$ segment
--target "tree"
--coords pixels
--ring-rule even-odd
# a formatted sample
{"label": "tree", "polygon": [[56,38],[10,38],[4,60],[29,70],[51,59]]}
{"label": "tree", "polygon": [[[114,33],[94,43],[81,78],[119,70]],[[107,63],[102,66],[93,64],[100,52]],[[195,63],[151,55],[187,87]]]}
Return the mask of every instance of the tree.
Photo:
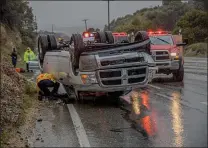
{"label": "tree", "polygon": [[174,31],[176,32],[180,28],[182,29],[182,33],[184,37],[188,38],[191,42],[203,42],[208,35],[208,31],[207,29],[208,23],[208,19],[207,21],[208,16],[206,12],[199,10],[194,9],[186,13],[177,23],[176,27]]}
{"label": "tree", "polygon": [[31,7],[28,6],[29,2],[24,0],[6,0],[5,2],[4,0],[1,6],[1,15],[0,20],[1,22],[9,27],[14,30],[14,29],[18,30],[21,34],[21,36],[23,39],[24,44],[29,45],[27,46],[32,46],[34,45],[34,41],[35,36],[34,32],[37,25],[35,21],[34,20],[33,12]]}

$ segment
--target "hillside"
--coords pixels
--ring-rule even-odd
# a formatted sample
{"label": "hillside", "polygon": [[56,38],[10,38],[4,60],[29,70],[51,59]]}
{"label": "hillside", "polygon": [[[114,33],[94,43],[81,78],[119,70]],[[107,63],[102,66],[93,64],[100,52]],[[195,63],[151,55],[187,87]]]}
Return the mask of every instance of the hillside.
{"label": "hillside", "polygon": [[[67,34],[65,35],[70,36],[74,33],[83,33],[81,32],[85,31],[85,27],[83,26],[67,26],[63,27],[55,26],[54,24],[54,32],[59,33],[59,32],[62,33]],[[88,28],[103,28],[103,26],[95,26],[92,25],[88,26]],[[47,26],[49,27],[45,27],[41,30],[49,30],[50,32],[51,28],[50,27],[52,26]]]}
{"label": "hillside", "polygon": [[28,2],[21,0],[11,1],[13,0],[7,0],[5,4],[3,1],[2,5],[0,21],[1,33],[0,39],[1,47],[1,64],[0,62],[1,70],[1,100],[0,109],[1,117],[0,128],[1,126],[0,132],[1,136],[0,141],[0,147],[9,147],[13,146],[18,147],[26,147],[25,142],[26,140],[23,134],[26,133],[26,129],[23,133],[19,133],[18,129],[25,124],[28,119],[28,114],[30,114],[29,118],[34,117],[31,113],[36,111],[32,110],[37,106],[36,91],[34,84],[30,82],[21,74],[16,72],[11,63],[11,59],[10,55],[12,51],[12,48],[16,47],[18,54],[18,63],[24,63],[21,57],[28,46],[34,49],[34,40],[36,37],[35,28],[36,30],[37,25],[34,21],[34,17],[32,12],[32,8],[28,6]]}
{"label": "hillside", "polygon": [[[55,32],[53,33],[56,38],[60,38],[60,37],[64,39],[65,40],[70,40],[69,34],[68,36],[67,34],[60,32]],[[40,34],[44,34],[49,35],[47,34],[52,34],[52,32],[40,30],[38,33]]]}
{"label": "hillside", "polygon": [[[28,113],[28,109],[35,106],[36,100],[34,97],[36,94],[35,88],[33,84],[27,81],[25,77],[15,71],[12,67],[10,54],[13,47],[21,47],[22,45],[22,40],[20,36],[20,33],[15,31],[10,30],[7,26],[6,28],[5,25],[1,24],[1,43],[3,42],[5,44],[1,44],[1,99],[0,109],[1,113],[1,121],[0,125],[1,129],[1,137],[0,144],[4,146],[5,144],[9,147],[11,140],[8,139],[12,137],[17,138],[13,135],[16,130],[17,130],[19,126],[23,125],[25,120],[26,114]],[[15,139],[22,144],[16,146],[24,146],[20,141],[20,139]],[[14,143],[10,144],[14,145]]]}

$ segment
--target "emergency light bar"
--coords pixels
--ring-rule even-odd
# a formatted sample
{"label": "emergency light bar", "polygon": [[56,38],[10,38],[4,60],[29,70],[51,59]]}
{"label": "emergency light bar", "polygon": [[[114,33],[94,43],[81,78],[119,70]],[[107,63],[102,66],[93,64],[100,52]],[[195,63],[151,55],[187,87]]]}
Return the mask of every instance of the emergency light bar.
{"label": "emergency light bar", "polygon": [[154,31],[149,31],[148,33],[149,35],[154,34],[171,34],[171,32],[169,31],[158,31],[152,32]]}

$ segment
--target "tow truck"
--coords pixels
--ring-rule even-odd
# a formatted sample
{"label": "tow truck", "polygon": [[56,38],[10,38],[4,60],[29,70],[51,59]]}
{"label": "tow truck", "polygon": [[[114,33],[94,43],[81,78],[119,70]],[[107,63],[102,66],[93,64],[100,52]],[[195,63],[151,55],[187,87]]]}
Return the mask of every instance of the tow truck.
{"label": "tow truck", "polygon": [[151,41],[151,53],[152,57],[154,60],[158,69],[157,73],[161,73],[166,74],[168,75],[172,73],[173,74],[173,78],[174,80],[179,82],[183,81],[184,75],[184,65],[183,46],[185,46],[188,42],[188,41],[184,39],[184,43],[182,43],[182,35],[174,35],[172,34],[168,31],[159,31],[161,30],[153,32],[154,31],[148,31],[149,36]]}
{"label": "tow truck", "polygon": [[150,40],[147,33],[143,31],[139,32],[139,40],[132,43],[121,43],[115,44],[112,32],[108,31],[106,32],[97,32],[90,34],[86,32],[82,34],[72,34],[68,46],[68,50],[62,50],[62,48],[58,47],[54,36],[50,34],[46,35],[39,35],[38,40],[38,49],[39,57],[36,66],[39,66],[42,72],[63,72],[67,73],[67,77],[61,78],[58,80],[64,87],[68,94],[74,94],[76,100],[83,100],[85,96],[94,96],[107,95],[115,99],[136,88],[145,87],[152,78],[157,69],[154,61],[148,52],[149,50]]}

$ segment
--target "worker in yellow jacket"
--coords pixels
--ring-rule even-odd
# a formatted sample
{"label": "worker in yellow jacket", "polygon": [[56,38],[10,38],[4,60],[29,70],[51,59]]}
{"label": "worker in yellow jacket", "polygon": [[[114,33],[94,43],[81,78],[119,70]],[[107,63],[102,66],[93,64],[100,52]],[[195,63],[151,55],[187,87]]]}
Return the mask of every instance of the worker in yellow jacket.
{"label": "worker in yellow jacket", "polygon": [[[60,84],[57,80],[60,78],[63,78],[67,76],[67,74],[63,72],[59,72],[54,73],[43,73],[38,76],[36,81],[39,95],[41,97],[38,99],[42,100],[42,96],[48,97],[49,98],[53,98],[53,96],[57,95],[57,94]],[[50,93],[49,87],[53,87],[53,89]]]}
{"label": "worker in yellow jacket", "polygon": [[35,59],[36,57],[34,53],[31,49],[31,48],[28,47],[25,52],[24,55],[24,62],[26,62],[26,69],[29,73],[29,67],[28,62]]}

